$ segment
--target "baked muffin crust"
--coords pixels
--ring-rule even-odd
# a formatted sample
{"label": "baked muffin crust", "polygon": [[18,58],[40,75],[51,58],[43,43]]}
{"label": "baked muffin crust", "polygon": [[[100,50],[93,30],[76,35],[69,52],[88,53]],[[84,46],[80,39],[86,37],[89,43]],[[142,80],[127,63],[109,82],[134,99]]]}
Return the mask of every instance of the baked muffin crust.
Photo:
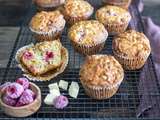
{"label": "baked muffin crust", "polygon": [[104,24],[102,24],[95,20],[89,20],[87,21],[81,21],[77,23],[74,24],[70,29],[68,35],[70,39],[79,44],[84,45],[92,45],[97,44],[103,42],[107,39],[108,35],[108,33],[103,25]]}
{"label": "baked muffin crust", "polygon": [[32,19],[30,23],[30,28],[35,31],[42,32],[48,32],[52,31],[56,32],[58,31],[62,31],[64,27],[66,22],[65,23],[65,19],[64,19],[62,14],[58,11],[47,12],[43,11],[41,12],[36,14]]}
{"label": "baked muffin crust", "polygon": [[84,83],[88,85],[99,86],[113,86],[115,84],[119,83],[119,81],[121,82],[124,76],[124,72],[123,69],[119,63],[113,56],[103,55],[92,55],[87,57],[86,60],[82,66],[80,72],[80,80]]}
{"label": "baked muffin crust", "polygon": [[143,33],[137,32],[134,30],[128,30],[130,31],[126,31],[126,32],[121,34],[114,39],[113,44],[113,49],[116,53],[125,57],[134,58],[139,56],[143,56],[150,53],[151,49],[150,44],[148,39]]}
{"label": "baked muffin crust", "polygon": [[66,15],[72,17],[77,17],[75,18],[80,17],[81,18],[82,17],[86,18],[92,15],[94,9],[87,1],[81,0],[67,0],[64,6],[64,10]]}
{"label": "baked muffin crust", "polygon": [[96,15],[96,19],[98,20],[105,25],[112,24],[116,24],[120,25],[128,22],[131,20],[131,16],[129,12],[126,10],[122,8],[115,6],[108,5],[104,7],[103,7],[98,10],[97,9]]}

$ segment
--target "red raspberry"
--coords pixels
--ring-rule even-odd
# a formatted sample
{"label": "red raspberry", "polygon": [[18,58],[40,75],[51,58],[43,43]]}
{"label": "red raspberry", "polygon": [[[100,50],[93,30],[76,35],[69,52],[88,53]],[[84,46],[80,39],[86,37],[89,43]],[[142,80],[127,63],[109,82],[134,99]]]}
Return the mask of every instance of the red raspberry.
{"label": "red raspberry", "polygon": [[24,90],[23,86],[17,83],[11,83],[6,89],[6,93],[10,98],[15,99],[19,97],[20,97]]}
{"label": "red raspberry", "polygon": [[0,91],[4,91],[5,92],[7,87],[11,84],[11,82],[7,82],[5,83],[0,86]]}
{"label": "red raspberry", "polygon": [[29,88],[29,82],[27,78],[18,78],[16,81],[16,83],[18,83],[23,86],[24,90]]}
{"label": "red raspberry", "polygon": [[33,102],[35,97],[35,93],[31,90],[30,89],[26,89],[22,94],[16,105],[17,107],[27,105]]}
{"label": "red raspberry", "polygon": [[31,52],[27,51],[26,50],[23,54],[23,57],[28,60],[32,59],[33,58],[33,54]]}
{"label": "red raspberry", "polygon": [[15,106],[17,101],[16,99],[13,99],[6,95],[3,97],[3,102],[8,105],[11,106]]}
{"label": "red raspberry", "polygon": [[52,52],[47,51],[45,57],[45,61],[48,62],[49,60],[50,59],[54,57],[54,53]]}
{"label": "red raspberry", "polygon": [[68,104],[69,103],[68,98],[62,95],[58,96],[54,101],[54,104],[55,108],[60,109],[61,109],[65,108]]}

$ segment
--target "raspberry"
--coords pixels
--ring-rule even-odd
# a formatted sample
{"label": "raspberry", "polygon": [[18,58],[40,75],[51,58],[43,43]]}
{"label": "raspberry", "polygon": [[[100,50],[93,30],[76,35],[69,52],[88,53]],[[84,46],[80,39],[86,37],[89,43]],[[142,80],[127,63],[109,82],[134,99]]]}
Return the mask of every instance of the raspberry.
{"label": "raspberry", "polygon": [[29,82],[27,78],[18,78],[16,81],[16,83],[18,83],[23,86],[24,90],[29,88]]}
{"label": "raspberry", "polygon": [[54,104],[55,108],[60,109],[61,109],[65,108],[68,104],[69,102],[67,97],[61,95],[59,96],[54,100]]}
{"label": "raspberry", "polygon": [[0,86],[0,91],[5,91],[7,87],[11,84],[11,82],[7,82],[3,84]]}
{"label": "raspberry", "polygon": [[16,105],[17,107],[27,105],[33,102],[35,97],[35,93],[31,90],[30,89],[26,89],[22,94]]}
{"label": "raspberry", "polygon": [[46,52],[45,61],[48,62],[49,60],[50,59],[54,57],[54,56],[53,52],[46,51],[48,52]]}
{"label": "raspberry", "polygon": [[24,90],[23,86],[17,83],[11,83],[6,89],[6,93],[10,98],[15,99],[19,97],[20,97]]}
{"label": "raspberry", "polygon": [[26,50],[23,54],[23,57],[28,60],[32,59],[33,58],[33,54],[31,52],[27,51]]}
{"label": "raspberry", "polygon": [[16,99],[13,99],[6,95],[3,97],[3,102],[8,105],[11,106],[15,106],[17,101]]}

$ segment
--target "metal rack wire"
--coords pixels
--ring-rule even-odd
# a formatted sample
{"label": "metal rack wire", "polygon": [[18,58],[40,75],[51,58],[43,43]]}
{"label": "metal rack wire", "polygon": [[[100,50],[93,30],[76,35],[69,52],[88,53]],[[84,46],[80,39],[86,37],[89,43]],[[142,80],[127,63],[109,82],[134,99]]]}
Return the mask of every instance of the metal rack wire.
{"label": "metal rack wire", "polygon": [[[40,88],[42,92],[42,98],[44,99],[48,92],[48,84],[55,82],[61,79],[67,80],[70,84],[71,81],[77,81],[80,86],[80,91],[78,99],[74,99],[68,96],[67,91],[61,91],[65,95],[69,97],[70,103],[68,107],[63,110],[57,110],[52,106],[45,105],[42,101],[42,106],[38,112],[27,118],[63,118],[61,119],[68,118],[104,118],[127,119],[131,118],[136,119],[136,112],[138,107],[140,103],[141,95],[139,95],[138,87],[139,83],[139,76],[142,70],[130,71],[125,71],[125,78],[117,93],[111,98],[106,100],[98,101],[90,98],[85,94],[80,82],[79,81],[79,70],[80,66],[85,57],[79,54],[74,50],[67,37],[67,29],[66,27],[62,35],[61,41],[64,46],[68,49],[69,53],[69,64],[65,72],[60,75],[53,80],[49,82],[35,82]],[[22,71],[16,67],[16,63],[14,57],[16,52],[19,48],[23,46],[31,43],[35,41],[32,35],[27,26],[23,25],[21,29],[11,54],[9,62],[6,69],[0,69],[0,78],[1,82],[9,81],[13,81],[22,75]],[[132,20],[129,26],[129,28],[135,29],[139,31],[143,31],[143,28],[139,13],[135,4],[131,4],[130,11],[132,15]],[[151,57],[150,57],[146,63],[149,69],[144,74],[149,74],[154,81],[157,82],[157,80],[153,63]],[[104,54],[112,54],[112,50],[111,46],[113,37],[111,36],[107,39],[105,47],[101,53]],[[11,117],[6,116],[0,109],[0,119],[11,119]],[[32,9],[31,13],[30,13],[25,22],[27,24],[29,20],[34,13],[36,9]],[[89,0],[94,5],[102,5],[96,0]],[[160,95],[158,91],[157,93],[153,93],[153,95]],[[142,119],[146,118],[146,116],[142,115]],[[1,74],[4,73],[4,75]]]}

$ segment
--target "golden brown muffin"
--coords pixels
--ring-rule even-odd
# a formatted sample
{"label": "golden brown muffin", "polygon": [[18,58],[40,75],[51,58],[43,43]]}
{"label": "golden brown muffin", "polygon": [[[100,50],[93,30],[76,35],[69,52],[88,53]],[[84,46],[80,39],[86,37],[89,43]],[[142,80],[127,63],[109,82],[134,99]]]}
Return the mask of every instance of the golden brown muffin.
{"label": "golden brown muffin", "polygon": [[58,7],[64,4],[65,2],[65,0],[34,0],[35,4],[38,6],[39,10],[50,10],[50,9]]}
{"label": "golden brown muffin", "polygon": [[148,39],[143,33],[137,32],[134,30],[130,30],[123,33],[116,37],[113,41],[113,52],[117,60],[122,64],[125,69],[132,70],[138,69],[142,67],[145,63],[147,59],[150,54],[151,50],[150,43]]}
{"label": "golden brown muffin", "polygon": [[103,0],[104,3],[111,5],[113,5],[121,7],[125,9],[128,9],[130,5],[132,0]]}
{"label": "golden brown muffin", "polygon": [[94,9],[87,1],[81,0],[67,0],[64,6],[64,11],[63,11],[65,18],[68,23],[72,25],[73,24],[76,22],[83,20],[86,20],[90,18],[90,17],[93,13]]}
{"label": "golden brown muffin", "polygon": [[80,80],[86,92],[89,96],[94,98],[97,99],[104,99],[112,97],[117,91],[124,77],[124,72],[122,67],[119,63],[113,56],[105,55],[91,55],[93,56],[88,56],[85,61],[81,68],[80,73]]}
{"label": "golden brown muffin", "polygon": [[63,15],[58,11],[54,11],[50,12],[41,11],[43,12],[38,13],[34,16],[33,17],[31,20],[30,25],[30,29],[34,34],[37,40],[42,41],[46,41],[44,40],[48,41],[58,38],[63,30],[65,26],[65,22],[66,24],[64,17],[63,19]]}
{"label": "golden brown muffin", "polygon": [[108,30],[109,34],[113,35],[121,33],[125,31],[126,30],[131,19],[131,17],[130,13],[126,10],[122,8],[115,6],[106,6],[104,7],[103,7],[98,10],[97,9],[96,15],[96,19],[102,23],[103,23],[107,30]]}
{"label": "golden brown muffin", "polygon": [[101,51],[104,46],[106,40],[108,36],[108,32],[105,29],[103,25],[99,22],[95,20],[90,20],[86,21],[82,21],[74,24],[69,30],[68,35],[75,49],[79,52],[83,54],[88,55],[94,54],[100,51]]}
{"label": "golden brown muffin", "polygon": [[57,75],[65,69],[66,65],[68,62],[68,52],[61,44],[58,40],[53,40],[55,41],[47,41],[38,43],[35,45],[26,46],[19,49],[16,55],[16,59],[20,65],[20,67],[23,71],[31,76],[31,80],[33,78],[37,78],[42,81],[45,80],[50,80],[55,74]]}

